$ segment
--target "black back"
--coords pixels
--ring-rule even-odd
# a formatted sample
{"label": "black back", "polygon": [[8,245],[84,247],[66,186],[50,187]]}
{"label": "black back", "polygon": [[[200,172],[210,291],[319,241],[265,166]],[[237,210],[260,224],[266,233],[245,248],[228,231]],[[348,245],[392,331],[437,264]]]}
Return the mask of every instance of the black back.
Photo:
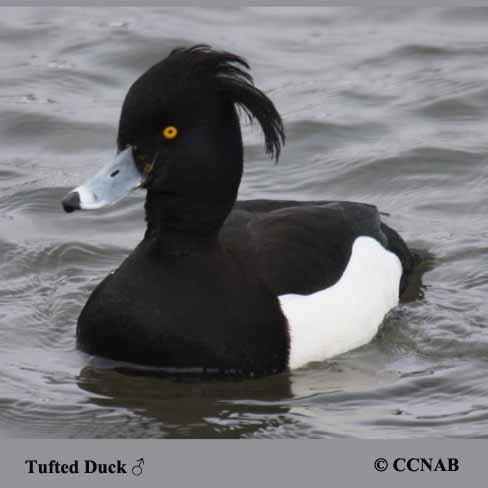
{"label": "black back", "polygon": [[223,244],[235,248],[262,277],[270,289],[277,295],[290,294],[310,294],[332,286],[339,280],[350,258],[352,246],[358,236],[368,236],[374,238],[386,248],[397,255],[402,263],[403,273],[400,291],[404,291],[406,279],[414,265],[412,255],[398,234],[381,221],[377,208],[371,205],[349,202],[338,202],[317,201],[309,202],[259,200],[239,201],[223,227],[221,235]]}

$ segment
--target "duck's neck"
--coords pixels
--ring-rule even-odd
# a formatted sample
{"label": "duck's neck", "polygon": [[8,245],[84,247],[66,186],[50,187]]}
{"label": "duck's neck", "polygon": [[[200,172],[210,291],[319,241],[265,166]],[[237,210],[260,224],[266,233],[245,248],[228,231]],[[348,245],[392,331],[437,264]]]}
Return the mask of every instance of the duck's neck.
{"label": "duck's neck", "polygon": [[161,251],[168,254],[183,255],[210,246],[216,242],[222,225],[232,208],[234,200],[226,204],[210,202],[193,201],[174,195],[148,192],[145,205],[147,227],[145,237],[156,242]]}

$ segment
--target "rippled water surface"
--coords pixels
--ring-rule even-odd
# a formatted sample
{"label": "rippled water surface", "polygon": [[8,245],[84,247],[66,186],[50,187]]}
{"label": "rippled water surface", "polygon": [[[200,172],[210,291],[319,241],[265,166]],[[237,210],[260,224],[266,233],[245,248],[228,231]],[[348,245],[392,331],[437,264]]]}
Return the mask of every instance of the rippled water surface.
{"label": "rippled water surface", "polygon": [[[387,438],[488,436],[488,335],[487,324],[488,262],[488,9],[315,9],[302,8],[270,9],[0,9],[0,361],[0,433],[5,437],[346,437]],[[279,166],[264,158],[259,130],[245,127],[246,171],[239,195],[243,198],[347,199],[375,204],[390,215],[386,218],[425,259],[411,297],[389,316],[376,339],[368,346],[295,372],[262,379],[239,381],[171,377],[98,360],[75,350],[75,321],[91,290],[134,248],[144,231],[142,190],[111,209],[90,213],[63,214],[60,198],[113,155],[120,105],[131,82],[144,70],[165,56],[172,47],[201,42],[240,53],[250,60],[257,84],[271,96],[285,120],[288,139]]]}

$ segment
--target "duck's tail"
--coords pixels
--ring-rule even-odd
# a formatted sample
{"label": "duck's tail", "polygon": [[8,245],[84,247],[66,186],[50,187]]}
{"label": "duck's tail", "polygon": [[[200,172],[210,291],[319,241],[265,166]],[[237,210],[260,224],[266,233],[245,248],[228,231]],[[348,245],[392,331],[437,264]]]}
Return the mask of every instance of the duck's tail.
{"label": "duck's tail", "polygon": [[411,276],[414,269],[421,261],[420,255],[410,250],[404,241],[397,232],[382,222],[381,224],[381,228],[388,240],[388,249],[392,252],[397,255],[401,262],[403,269],[402,276],[400,282],[400,296],[404,293],[408,286],[409,277]]}

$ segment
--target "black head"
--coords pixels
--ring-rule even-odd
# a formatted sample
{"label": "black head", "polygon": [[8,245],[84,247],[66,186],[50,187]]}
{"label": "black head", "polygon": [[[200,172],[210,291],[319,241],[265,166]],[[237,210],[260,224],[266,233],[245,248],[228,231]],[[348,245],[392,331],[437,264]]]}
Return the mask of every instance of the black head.
{"label": "black head", "polygon": [[117,142],[120,150],[132,145],[136,161],[148,172],[144,185],[149,192],[146,207],[149,225],[179,228],[183,230],[210,231],[220,227],[235,201],[242,173],[243,148],[237,107],[259,123],[264,133],[266,152],[278,160],[285,137],[281,119],[271,100],[254,86],[247,62],[237,55],[212,49],[204,44],[188,48],[179,48],[172,51],[167,58],[150,68],[129,89],[122,108]]}

